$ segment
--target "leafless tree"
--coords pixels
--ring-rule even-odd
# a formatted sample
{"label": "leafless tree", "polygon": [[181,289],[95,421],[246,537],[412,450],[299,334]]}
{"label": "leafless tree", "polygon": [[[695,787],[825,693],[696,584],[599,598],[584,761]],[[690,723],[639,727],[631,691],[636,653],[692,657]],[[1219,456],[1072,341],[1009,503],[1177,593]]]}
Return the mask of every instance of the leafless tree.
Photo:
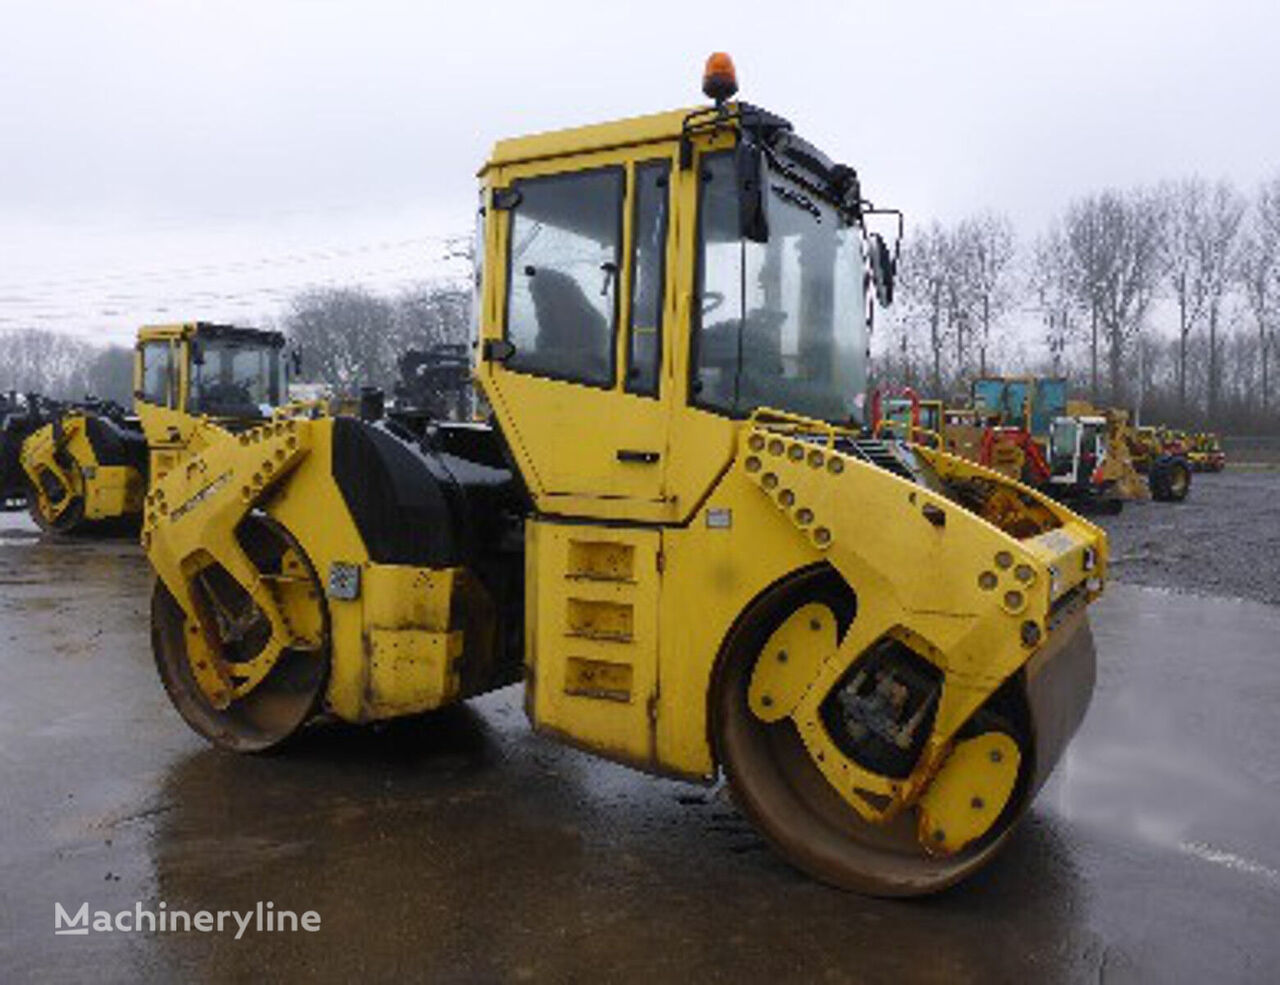
{"label": "leafless tree", "polygon": [[[1067,376],[1098,403],[1138,397],[1148,419],[1186,428],[1273,433],[1280,424],[1271,390],[1280,320],[1280,179],[1279,175],[1246,204],[1230,185],[1193,179],[1155,189],[1101,191],[1078,199],[1040,236],[1026,261],[1027,276],[1018,278],[1016,243],[1009,261],[1007,323],[1024,334],[1011,333],[996,359],[991,337],[999,317],[983,320],[983,288],[974,247],[976,220],[921,227],[905,245],[899,305],[893,314],[890,350],[880,350],[890,379],[923,381],[942,397],[969,372],[1050,372]],[[1041,317],[1048,358],[1022,347],[1034,329],[1023,313]]]}
{"label": "leafless tree", "polygon": [[0,333],[0,391],[38,392],[55,398],[81,398],[91,389],[87,368],[95,351],[90,344],[72,335],[48,330],[31,328]]}
{"label": "leafless tree", "polygon": [[953,324],[950,318],[950,235],[937,221],[906,240],[899,265],[904,328],[917,331],[925,338],[930,359],[933,393],[943,393],[943,370],[944,350],[951,336]]}
{"label": "leafless tree", "polygon": [[1072,285],[1080,307],[1088,313],[1089,337],[1089,375],[1091,400],[1096,404],[1099,398],[1100,314],[1102,287],[1108,277],[1109,266],[1103,244],[1103,207],[1097,197],[1071,203],[1063,220],[1063,244],[1067,252],[1063,262],[1070,274],[1066,282]]}
{"label": "leafless tree", "polygon": [[1228,182],[1218,182],[1213,187],[1206,204],[1205,237],[1207,241],[1201,275],[1204,284],[1206,317],[1208,330],[1208,363],[1207,414],[1212,421],[1217,413],[1222,382],[1219,337],[1224,302],[1232,284],[1236,260],[1237,241],[1247,202]]}
{"label": "leafless tree", "polygon": [[470,292],[465,284],[444,283],[423,285],[405,291],[395,298],[380,297],[360,288],[321,289],[305,292],[294,298],[284,321],[285,331],[302,352],[304,378],[325,383],[347,394],[364,385],[390,388],[397,378],[399,358],[410,349],[425,349],[440,343],[468,341],[470,333]]}
{"label": "leafless tree", "polygon": [[1263,417],[1269,412],[1269,364],[1276,330],[1275,325],[1280,304],[1280,175],[1261,186],[1253,203],[1237,249],[1235,272],[1256,330],[1260,371],[1260,401]]}
{"label": "leafless tree", "polygon": [[974,310],[973,318],[976,328],[980,375],[987,375],[987,360],[993,326],[1004,316],[1014,299],[1013,263],[1016,255],[1016,238],[1012,224],[1007,216],[989,212],[961,223],[957,231],[958,251],[963,258],[962,271],[969,283],[969,288],[965,293]]}
{"label": "leafless tree", "polygon": [[1026,286],[1044,320],[1046,344],[1049,350],[1053,375],[1061,375],[1068,345],[1079,337],[1082,324],[1080,314],[1082,294],[1078,281],[1078,272],[1060,223],[1055,222],[1036,243]]}
{"label": "leafless tree", "polygon": [[132,404],[134,351],[127,347],[113,345],[94,350],[86,368],[86,373],[89,393],[99,398],[113,401],[127,408]]}
{"label": "leafless tree", "polygon": [[1166,276],[1178,313],[1177,379],[1179,413],[1185,416],[1187,408],[1187,360],[1188,342],[1203,313],[1207,288],[1204,273],[1207,266],[1207,202],[1210,188],[1202,178],[1191,178],[1166,187],[1161,192],[1166,211],[1167,232],[1164,257]]}
{"label": "leafless tree", "polygon": [[396,297],[393,303],[395,342],[397,349],[424,348],[439,344],[464,343],[470,341],[472,292],[465,285],[445,283],[441,284],[424,284],[406,291]]}
{"label": "leafless tree", "polygon": [[1064,222],[1065,236],[1076,284],[1090,320],[1090,376],[1093,398],[1097,401],[1100,349],[1105,345],[1111,401],[1119,404],[1124,398],[1124,364],[1126,350],[1137,337],[1154,298],[1158,282],[1163,239],[1164,213],[1157,195],[1142,190],[1125,193],[1107,191],[1078,200],[1068,208]]}
{"label": "leafless tree", "polygon": [[974,270],[976,254],[965,222],[952,229],[943,229],[938,245],[940,269],[943,276],[943,291],[946,327],[945,334],[954,344],[954,376],[960,378],[969,375],[972,361],[971,356],[975,336],[977,331]]}
{"label": "leafless tree", "polygon": [[386,386],[394,375],[392,335],[394,324],[393,308],[390,302],[360,288],[336,288],[307,291],[294,298],[284,322],[286,332],[302,353],[303,377],[330,385],[348,394],[362,385]]}

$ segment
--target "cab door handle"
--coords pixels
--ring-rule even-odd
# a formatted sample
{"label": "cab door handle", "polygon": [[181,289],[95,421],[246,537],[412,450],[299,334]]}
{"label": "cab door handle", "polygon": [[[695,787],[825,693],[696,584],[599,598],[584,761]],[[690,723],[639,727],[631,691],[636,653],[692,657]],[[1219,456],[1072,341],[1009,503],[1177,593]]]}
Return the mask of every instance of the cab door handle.
{"label": "cab door handle", "polygon": [[616,453],[616,457],[619,462],[627,463],[648,464],[654,464],[658,462],[660,457],[659,453],[655,451],[650,451],[627,449],[619,449]]}

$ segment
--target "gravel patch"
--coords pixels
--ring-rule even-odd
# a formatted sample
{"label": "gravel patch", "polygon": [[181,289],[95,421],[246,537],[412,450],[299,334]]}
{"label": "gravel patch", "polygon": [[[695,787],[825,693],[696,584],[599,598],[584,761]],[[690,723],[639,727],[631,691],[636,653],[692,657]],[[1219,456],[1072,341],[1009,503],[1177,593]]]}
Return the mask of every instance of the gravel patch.
{"label": "gravel patch", "polygon": [[1195,474],[1188,499],[1180,504],[1149,502],[1128,503],[1119,517],[1093,517],[1110,535],[1112,561],[1111,574],[1118,581],[1217,596],[1245,598],[1280,606],[1280,471],[1250,472],[1227,472],[1215,474]]}

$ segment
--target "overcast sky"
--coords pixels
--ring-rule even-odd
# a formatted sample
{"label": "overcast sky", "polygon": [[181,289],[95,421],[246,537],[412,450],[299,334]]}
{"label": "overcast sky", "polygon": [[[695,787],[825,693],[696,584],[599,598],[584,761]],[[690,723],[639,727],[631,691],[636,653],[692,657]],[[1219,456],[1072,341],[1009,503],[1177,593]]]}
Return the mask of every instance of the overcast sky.
{"label": "overcast sky", "polygon": [[77,331],[101,340],[127,341],[141,322],[203,318],[260,322],[294,290],[316,284],[361,283],[383,291],[442,272],[443,238],[470,229],[477,169],[495,138],[696,104],[703,59],[710,50],[727,49],[736,60],[743,97],[790,118],[803,135],[860,171],[869,198],[905,209],[910,220],[955,219],[982,208],[1007,211],[1028,238],[1078,193],[1190,175],[1231,178],[1246,189],[1279,170],[1280,3],[1164,0],[779,3],[419,2],[384,0],[82,0],[0,0],[0,329],[31,325]]}

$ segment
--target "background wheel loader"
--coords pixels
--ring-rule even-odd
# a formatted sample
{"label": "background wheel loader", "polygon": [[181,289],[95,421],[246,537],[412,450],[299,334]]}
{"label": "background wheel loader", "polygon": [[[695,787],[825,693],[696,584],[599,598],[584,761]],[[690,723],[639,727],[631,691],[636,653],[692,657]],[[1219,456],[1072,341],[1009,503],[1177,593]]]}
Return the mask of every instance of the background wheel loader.
{"label": "background wheel loader", "polygon": [[135,355],[134,417],[127,417],[122,409],[92,404],[54,406],[45,413],[40,426],[22,438],[19,456],[28,507],[36,523],[47,532],[66,534],[131,525],[136,529],[149,480],[161,478],[186,452],[203,446],[211,434],[224,433],[268,418],[286,396],[284,338],[280,333],[199,322],[140,328]]}
{"label": "background wheel loader", "polygon": [[1064,750],[1091,699],[1095,658],[1085,608],[1101,592],[1107,563],[1106,535],[1048,497],[949,454],[867,438],[860,425],[868,336],[864,275],[882,302],[892,297],[893,251],[867,225],[886,215],[863,199],[856,173],[799,136],[784,118],[730,98],[736,88],[727,57],[712,56],[704,89],[716,105],[498,142],[483,170],[476,379],[494,415],[488,424],[435,423],[419,437],[385,420],[283,418],[215,440],[170,470],[147,496],[142,542],[158,575],[153,605],[154,658],[169,696],[191,727],[225,749],[253,752],[279,744],[318,714],[358,723],[420,713],[523,679],[527,714],[537,731],[636,768],[707,782],[724,772],[743,811],[794,865],[837,886],[889,896],[933,892],[964,878],[996,853]]}
{"label": "background wheel loader", "polygon": [[1071,505],[1118,514],[1126,502],[1153,498],[1159,501],[1182,501],[1190,490],[1191,468],[1184,455],[1166,449],[1154,454],[1139,442],[1124,410],[1097,410],[1086,402],[1067,400],[1067,381],[1062,378],[985,377],[973,382],[974,417],[981,423],[980,441],[972,441],[969,427],[946,428],[944,437],[947,447],[1038,488]]}
{"label": "background wheel loader", "polygon": [[1184,441],[1170,437],[1166,429],[1148,428],[1136,428],[1130,424],[1127,411],[1112,409],[1104,412],[1108,423],[1108,442],[1118,457],[1126,458],[1134,473],[1145,475],[1150,497],[1160,502],[1180,502],[1185,500],[1190,491],[1194,467],[1187,454]]}
{"label": "background wheel loader", "polygon": [[1193,471],[1202,472],[1222,472],[1226,466],[1226,456],[1219,436],[1212,432],[1198,432],[1186,436],[1186,456]]}

